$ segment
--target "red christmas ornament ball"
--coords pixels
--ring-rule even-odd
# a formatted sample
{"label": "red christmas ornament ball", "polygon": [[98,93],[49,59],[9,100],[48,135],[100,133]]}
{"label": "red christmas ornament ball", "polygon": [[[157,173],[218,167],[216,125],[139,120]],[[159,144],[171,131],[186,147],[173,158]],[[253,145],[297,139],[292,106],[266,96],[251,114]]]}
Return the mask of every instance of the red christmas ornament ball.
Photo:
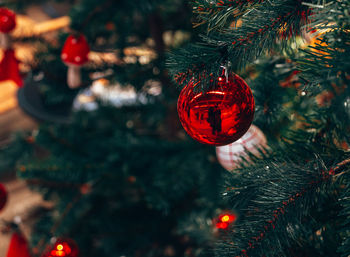
{"label": "red christmas ornament ball", "polygon": [[200,142],[206,144],[219,146],[231,143],[243,136],[250,126],[253,120],[255,108],[255,104],[252,92],[244,80],[234,73],[230,73],[227,77],[224,75],[218,77],[212,84],[209,91],[205,92],[201,92],[199,86],[201,82],[192,80],[189,84],[184,87],[180,94],[177,107],[180,120],[185,130],[191,137]]}
{"label": "red christmas ornament ball", "polygon": [[2,210],[6,204],[7,200],[7,192],[5,187],[1,184],[0,185],[0,210]]}
{"label": "red christmas ornament ball", "polygon": [[0,32],[4,33],[8,33],[16,27],[16,16],[14,12],[6,8],[0,8]]}
{"label": "red christmas ornament ball", "polygon": [[72,240],[68,239],[57,239],[52,249],[45,255],[42,257],[78,257],[79,252],[77,244]]}

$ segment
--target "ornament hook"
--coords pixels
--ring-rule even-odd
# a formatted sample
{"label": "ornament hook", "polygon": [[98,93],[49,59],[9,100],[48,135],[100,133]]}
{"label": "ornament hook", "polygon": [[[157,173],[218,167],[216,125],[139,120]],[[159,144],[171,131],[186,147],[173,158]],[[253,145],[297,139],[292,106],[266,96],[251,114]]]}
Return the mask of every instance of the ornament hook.
{"label": "ornament hook", "polygon": [[228,70],[226,65],[221,65],[220,67],[221,71],[220,74],[221,72],[220,76],[225,76],[226,82],[227,84],[228,80]]}

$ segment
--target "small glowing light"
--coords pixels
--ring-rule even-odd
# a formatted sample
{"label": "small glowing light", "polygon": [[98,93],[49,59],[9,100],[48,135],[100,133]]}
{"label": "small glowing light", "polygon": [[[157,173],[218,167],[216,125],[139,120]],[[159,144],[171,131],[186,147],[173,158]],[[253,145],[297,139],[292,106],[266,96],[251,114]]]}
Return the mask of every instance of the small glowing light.
{"label": "small glowing light", "polygon": [[52,252],[51,250],[51,256],[66,256],[65,252],[60,250],[55,251],[54,249]]}
{"label": "small glowing light", "polygon": [[229,215],[224,215],[221,219],[222,222],[229,222],[230,220],[230,219]]}
{"label": "small glowing light", "polygon": [[219,216],[217,224],[216,223],[217,228],[220,228],[225,229],[232,223],[236,221],[237,217],[235,214],[224,214]]}
{"label": "small glowing light", "polygon": [[66,256],[66,253],[63,251],[56,251],[56,256]]}
{"label": "small glowing light", "polygon": [[213,94],[222,95],[226,95],[226,93],[225,92],[217,91],[210,91],[206,93],[209,94]]}
{"label": "small glowing light", "polygon": [[225,79],[223,77],[219,77],[218,79],[219,81],[223,81]]}
{"label": "small glowing light", "polygon": [[227,229],[229,224],[225,222],[220,222],[216,224],[216,227],[219,229]]}
{"label": "small glowing light", "polygon": [[64,247],[63,246],[62,244],[58,244],[57,246],[57,250],[62,251]]}
{"label": "small glowing light", "polygon": [[305,96],[306,94],[305,90],[304,92],[303,90],[301,93],[302,96]]}

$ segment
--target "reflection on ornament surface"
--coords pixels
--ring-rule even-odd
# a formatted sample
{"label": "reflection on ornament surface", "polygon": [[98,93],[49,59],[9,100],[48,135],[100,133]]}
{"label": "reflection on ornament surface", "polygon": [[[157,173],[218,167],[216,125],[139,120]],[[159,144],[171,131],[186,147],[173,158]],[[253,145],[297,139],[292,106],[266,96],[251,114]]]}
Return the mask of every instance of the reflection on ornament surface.
{"label": "reflection on ornament surface", "polygon": [[242,78],[232,72],[228,77],[220,76],[208,92],[201,92],[197,88],[200,82],[191,81],[188,85],[184,87],[180,94],[178,101],[178,112],[180,120],[186,132],[193,138],[201,143],[213,145],[223,145],[231,143],[240,138],[248,129],[252,122],[254,116],[255,106],[254,99],[251,90]]}

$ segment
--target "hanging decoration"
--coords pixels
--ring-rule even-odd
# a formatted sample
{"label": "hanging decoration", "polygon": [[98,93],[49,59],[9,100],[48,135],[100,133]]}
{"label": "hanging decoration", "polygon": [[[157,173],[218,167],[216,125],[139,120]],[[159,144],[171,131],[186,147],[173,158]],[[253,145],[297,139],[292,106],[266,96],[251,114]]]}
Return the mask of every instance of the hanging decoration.
{"label": "hanging decoration", "polygon": [[267,147],[267,141],[265,136],[261,130],[257,126],[252,125],[247,132],[240,139],[233,143],[223,146],[216,147],[216,152],[219,163],[223,166],[226,170],[231,171],[240,166],[240,162],[244,159],[249,161],[248,152],[255,155],[259,155],[259,151]]}
{"label": "hanging decoration", "polygon": [[200,142],[205,144],[221,146],[231,143],[239,139],[249,128],[253,120],[255,108],[254,98],[250,89],[244,80],[237,75],[233,73],[228,74],[226,68],[223,68],[220,76],[213,78],[210,88],[207,92],[201,92],[201,81],[191,80],[189,84],[184,87],[180,94],[177,107],[180,120],[185,130],[191,137]]}
{"label": "hanging decoration", "polygon": [[7,257],[30,257],[27,241],[26,240],[22,234],[18,232],[15,232],[12,236],[8,250],[7,255]]}
{"label": "hanging decoration", "polygon": [[9,35],[9,34],[16,26],[16,16],[14,12],[6,8],[0,8],[0,48],[5,49],[7,49],[11,47],[11,39]]}
{"label": "hanging decoration", "polygon": [[7,191],[3,184],[0,184],[0,211],[5,207],[7,200],[8,196],[7,195]]}
{"label": "hanging decoration", "polygon": [[88,60],[88,56],[90,49],[86,39],[84,35],[80,34],[81,35],[71,35],[67,38],[62,50],[61,57],[62,61],[68,66],[67,79],[67,83],[70,88],[74,89],[79,87],[82,85],[81,72],[81,68]]}
{"label": "hanging decoration", "polygon": [[0,8],[0,48],[3,49],[3,56],[0,62],[0,81],[11,80],[17,84],[20,88],[23,84],[23,82],[19,70],[19,62],[15,56],[15,52],[12,48],[11,43],[11,39],[9,34],[16,26],[16,16],[14,12],[6,8]]}
{"label": "hanging decoration", "polygon": [[23,81],[19,71],[19,62],[15,56],[15,51],[12,49],[5,49],[3,53],[3,57],[0,63],[0,81],[11,80],[17,84],[17,86],[21,87],[23,85]]}

